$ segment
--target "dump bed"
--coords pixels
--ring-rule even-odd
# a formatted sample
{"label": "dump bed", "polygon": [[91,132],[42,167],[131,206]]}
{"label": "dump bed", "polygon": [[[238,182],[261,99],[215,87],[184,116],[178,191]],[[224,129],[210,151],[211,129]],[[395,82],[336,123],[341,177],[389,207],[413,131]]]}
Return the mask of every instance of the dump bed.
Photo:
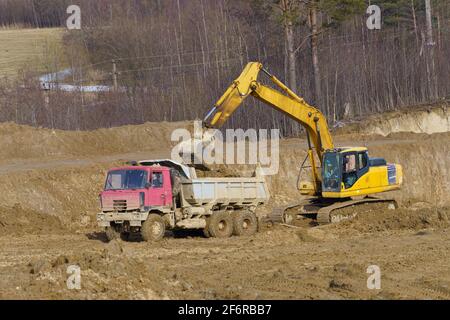
{"label": "dump bed", "polygon": [[240,205],[256,205],[267,202],[269,198],[269,192],[264,178],[260,177],[254,178],[199,178],[182,182],[183,195],[186,201],[193,206],[200,206],[209,204]]}
{"label": "dump bed", "polygon": [[139,164],[144,166],[159,165],[172,168],[179,174],[183,198],[187,202],[192,206],[197,206],[221,204],[224,205],[251,206],[266,203],[269,199],[269,193],[264,176],[258,174],[254,177],[242,178],[243,177],[229,178],[208,178],[197,178],[195,169],[169,159],[161,159],[159,160],[150,160],[140,161]]}

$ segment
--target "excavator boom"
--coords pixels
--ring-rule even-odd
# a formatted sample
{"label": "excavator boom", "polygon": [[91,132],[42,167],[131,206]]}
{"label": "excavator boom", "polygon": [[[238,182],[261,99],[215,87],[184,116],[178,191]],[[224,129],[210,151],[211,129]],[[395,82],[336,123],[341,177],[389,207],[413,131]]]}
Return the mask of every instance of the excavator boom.
{"label": "excavator boom", "polygon": [[[324,151],[334,147],[325,116],[318,109],[311,106],[298,96],[278,79],[263,68],[262,64],[257,62],[249,62],[241,74],[224,93],[204,119],[204,126],[211,128],[220,128],[243,102],[250,95],[266,104],[283,113],[303,125],[307,131],[308,135],[316,150],[321,162],[322,160]],[[282,90],[285,94],[263,84],[258,81],[258,76],[262,70],[278,88]]]}
{"label": "excavator boom", "polygon": [[[250,62],[246,66],[240,76],[231,84],[206,116],[203,122],[205,127],[212,128],[220,128],[244,101],[250,95],[284,114],[298,122],[305,128],[307,132],[309,148],[308,152],[308,156],[312,173],[312,185],[306,184],[303,188],[307,194],[319,195],[321,190],[321,175],[316,165],[311,142],[314,146],[321,164],[323,160],[323,156],[326,150],[330,150],[334,148],[332,138],[330,134],[325,116],[318,109],[311,106],[291,90],[278,79],[263,68],[262,64],[257,62]],[[273,84],[281,90],[281,92],[265,85],[258,81],[258,77],[261,71],[269,77]]]}

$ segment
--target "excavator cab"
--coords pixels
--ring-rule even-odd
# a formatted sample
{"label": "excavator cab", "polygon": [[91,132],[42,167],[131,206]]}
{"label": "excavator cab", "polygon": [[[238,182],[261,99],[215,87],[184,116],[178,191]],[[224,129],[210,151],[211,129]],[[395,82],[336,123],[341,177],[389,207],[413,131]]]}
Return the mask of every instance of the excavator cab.
{"label": "excavator cab", "polygon": [[369,158],[367,149],[363,148],[345,148],[341,149],[337,149],[325,152],[324,154],[322,172],[322,191],[327,192],[339,192],[343,190],[352,188],[359,179],[367,173],[369,172]]}
{"label": "excavator cab", "polygon": [[402,183],[402,167],[397,164],[387,164],[385,160],[380,158],[369,159],[368,150],[364,147],[351,147],[349,148],[340,148],[326,151],[323,158],[322,173],[322,196],[328,198],[347,198],[361,196],[398,189]]}

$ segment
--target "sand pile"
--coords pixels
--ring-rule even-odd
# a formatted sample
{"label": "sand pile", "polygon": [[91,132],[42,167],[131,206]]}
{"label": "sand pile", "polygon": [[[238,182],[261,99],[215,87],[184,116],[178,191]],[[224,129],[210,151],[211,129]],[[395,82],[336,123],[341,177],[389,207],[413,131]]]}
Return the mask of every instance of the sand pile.
{"label": "sand pile", "polygon": [[148,123],[140,125],[127,126],[89,131],[69,131],[45,129],[10,123],[0,124],[0,161],[15,159],[33,159],[79,157],[85,157],[110,154],[167,149],[171,144],[171,133],[177,128],[190,128],[191,122],[176,122],[170,123],[162,122],[160,123]]}
{"label": "sand pile", "polygon": [[45,215],[40,212],[28,209],[22,208],[20,204],[17,204],[12,207],[0,207],[0,233],[3,235],[18,235],[31,233],[36,234],[62,233],[66,231],[65,227],[62,224],[58,217],[49,215]]}
{"label": "sand pile", "polygon": [[354,219],[342,222],[330,227],[345,232],[350,232],[357,231],[363,233],[380,232],[394,230],[408,230],[419,231],[425,229],[435,229],[446,228],[450,226],[450,207],[438,208],[423,208],[419,209],[401,208],[394,210],[387,210],[384,208],[366,205],[362,205],[344,209],[340,212],[357,211],[358,215]]}

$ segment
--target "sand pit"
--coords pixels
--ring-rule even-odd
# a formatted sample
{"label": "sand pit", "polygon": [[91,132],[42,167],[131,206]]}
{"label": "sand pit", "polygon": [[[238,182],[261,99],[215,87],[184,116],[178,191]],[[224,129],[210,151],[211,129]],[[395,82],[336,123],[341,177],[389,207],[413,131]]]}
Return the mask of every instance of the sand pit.
{"label": "sand pit", "polygon": [[[403,165],[405,182],[402,190],[388,195],[397,198],[402,208],[395,210],[373,209],[361,211],[354,220],[318,228],[304,222],[299,229],[280,226],[265,229],[251,238],[207,239],[194,233],[179,237],[169,237],[159,244],[151,245],[136,239],[130,242],[115,241],[107,244],[101,230],[96,226],[95,215],[98,209],[98,194],[103,186],[105,172],[109,167],[133,160],[170,157],[170,134],[175,128],[190,127],[190,122],[149,124],[83,132],[54,131],[0,123],[0,203],[0,298],[100,299],[107,298],[150,299],[178,298],[197,299],[266,299],[361,298],[366,299],[411,298],[444,299],[449,297],[450,278],[448,274],[449,248],[450,132],[433,133],[429,130],[397,130],[392,121],[399,118],[409,128],[410,115],[403,116],[373,124],[379,128],[381,123],[392,123],[383,128],[383,137],[375,130],[372,135],[365,134],[352,125],[337,131],[335,138],[337,146],[362,145],[369,147],[371,156],[378,156]],[[260,209],[269,212],[273,206],[299,200],[296,184],[299,166],[306,153],[306,140],[288,139],[281,142],[279,175],[267,177],[272,198],[271,203]],[[376,292],[368,291],[366,268],[373,263],[383,269],[383,290]],[[74,291],[66,288],[67,267],[73,264],[79,265],[83,271],[82,290]],[[204,175],[249,175],[252,168],[236,167],[232,168],[218,168]],[[423,117],[414,113],[412,119]]]}

